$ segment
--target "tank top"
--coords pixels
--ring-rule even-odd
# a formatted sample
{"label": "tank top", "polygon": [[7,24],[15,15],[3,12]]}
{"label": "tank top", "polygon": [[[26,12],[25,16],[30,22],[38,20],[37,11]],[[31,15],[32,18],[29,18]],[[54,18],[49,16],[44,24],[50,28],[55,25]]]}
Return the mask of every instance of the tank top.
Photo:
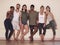
{"label": "tank top", "polygon": [[47,18],[49,22],[53,20],[51,16],[49,15],[48,14]]}
{"label": "tank top", "polygon": [[19,16],[20,16],[19,12],[14,11],[14,14],[13,21],[19,22]]}
{"label": "tank top", "polygon": [[45,20],[45,16],[44,12],[42,16],[39,12],[38,19],[39,20],[38,23],[45,23],[44,18]]}

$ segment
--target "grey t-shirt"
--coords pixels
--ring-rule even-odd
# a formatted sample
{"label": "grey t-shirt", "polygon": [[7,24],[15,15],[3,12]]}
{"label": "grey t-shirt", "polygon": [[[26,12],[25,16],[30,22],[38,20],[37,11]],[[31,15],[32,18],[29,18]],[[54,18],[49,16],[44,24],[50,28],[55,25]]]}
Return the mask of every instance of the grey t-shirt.
{"label": "grey t-shirt", "polygon": [[35,12],[29,12],[29,25],[36,25],[37,24],[38,12],[34,11]]}
{"label": "grey t-shirt", "polygon": [[22,12],[22,21],[23,23],[27,23],[28,17],[28,13],[27,12],[23,12],[22,10],[21,14]]}

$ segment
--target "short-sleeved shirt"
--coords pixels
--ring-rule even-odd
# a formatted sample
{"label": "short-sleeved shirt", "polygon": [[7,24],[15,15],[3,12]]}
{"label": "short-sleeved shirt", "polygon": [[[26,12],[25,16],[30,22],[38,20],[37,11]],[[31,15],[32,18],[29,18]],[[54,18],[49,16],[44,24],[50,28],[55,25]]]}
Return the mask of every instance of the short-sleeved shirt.
{"label": "short-sleeved shirt", "polygon": [[29,12],[29,25],[36,25],[37,24],[38,12],[34,11],[35,12]]}
{"label": "short-sleeved shirt", "polygon": [[22,19],[21,18],[22,22],[23,23],[27,23],[28,17],[28,13],[26,12],[21,11],[21,15]]}

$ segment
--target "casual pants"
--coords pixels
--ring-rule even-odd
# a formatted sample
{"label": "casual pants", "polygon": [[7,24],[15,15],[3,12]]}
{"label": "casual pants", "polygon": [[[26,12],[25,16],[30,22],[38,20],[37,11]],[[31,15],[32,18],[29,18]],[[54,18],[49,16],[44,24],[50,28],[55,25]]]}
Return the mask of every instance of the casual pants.
{"label": "casual pants", "polygon": [[[6,30],[5,35],[6,39],[10,39],[12,35],[14,30],[13,31],[13,27],[10,19],[6,19],[4,22],[5,30]],[[10,30],[10,34],[9,32]]]}

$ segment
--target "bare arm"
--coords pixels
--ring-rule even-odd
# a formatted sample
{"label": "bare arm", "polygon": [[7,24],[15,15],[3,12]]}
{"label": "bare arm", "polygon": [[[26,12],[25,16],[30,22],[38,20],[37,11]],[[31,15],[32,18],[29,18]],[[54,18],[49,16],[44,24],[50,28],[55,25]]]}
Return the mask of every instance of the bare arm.
{"label": "bare arm", "polygon": [[39,12],[37,12],[37,24],[38,22],[39,18],[38,20],[39,16]]}
{"label": "bare arm", "polygon": [[9,10],[6,14],[6,15],[7,20],[10,16],[9,15]]}
{"label": "bare arm", "polygon": [[47,22],[47,18],[48,14],[47,16],[46,12],[44,12],[45,14],[45,26]]}
{"label": "bare arm", "polygon": [[21,15],[21,11],[20,14],[19,18],[20,22],[20,25],[22,23],[21,20],[22,16]]}

